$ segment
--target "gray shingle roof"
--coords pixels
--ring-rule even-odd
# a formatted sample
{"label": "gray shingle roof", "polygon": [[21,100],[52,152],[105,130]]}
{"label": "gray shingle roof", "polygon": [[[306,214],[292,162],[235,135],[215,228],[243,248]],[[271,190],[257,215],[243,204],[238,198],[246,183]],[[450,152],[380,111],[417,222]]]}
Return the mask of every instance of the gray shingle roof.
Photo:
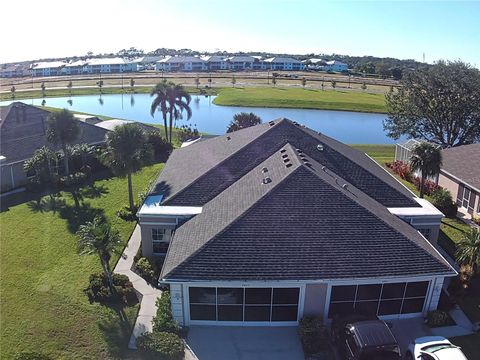
{"label": "gray shingle roof", "polygon": [[[161,278],[175,280],[301,280],[422,275],[431,274],[454,274],[453,269],[417,231],[391,213],[387,209],[351,184],[346,189],[342,187],[346,180],[333,173],[311,157],[288,144],[277,148],[272,155],[205,205],[201,213],[186,222],[178,228],[172,241],[162,271]],[[266,175],[272,180],[269,184],[263,184],[262,180]]]}
{"label": "gray shingle roof", "polygon": [[[45,133],[46,129],[46,122],[49,112],[45,110],[19,102],[15,102],[2,109],[0,114],[1,118],[0,123],[0,155],[6,156],[6,163],[16,162],[25,160],[31,157],[35,151],[43,146],[48,146],[57,149],[54,146],[47,142]],[[108,131],[97,126],[85,123],[77,120],[81,131],[80,135],[75,144],[83,143],[94,144],[103,142]]]}
{"label": "gray shingle roof", "polygon": [[480,167],[478,166],[480,163],[480,144],[470,144],[442,150],[442,165],[441,169],[458,178],[463,182],[477,189],[480,189]]}
{"label": "gray shingle roof", "polygon": [[[157,182],[154,192],[164,192],[164,204],[182,206],[203,206],[275,152],[279,147],[289,143],[301,149],[318,161],[387,207],[413,207],[420,206],[413,199],[413,195],[375,162],[365,154],[349,147],[333,139],[298,125],[287,119],[281,119],[194,144],[174,152]],[[323,151],[316,150],[319,144],[323,145]]]}

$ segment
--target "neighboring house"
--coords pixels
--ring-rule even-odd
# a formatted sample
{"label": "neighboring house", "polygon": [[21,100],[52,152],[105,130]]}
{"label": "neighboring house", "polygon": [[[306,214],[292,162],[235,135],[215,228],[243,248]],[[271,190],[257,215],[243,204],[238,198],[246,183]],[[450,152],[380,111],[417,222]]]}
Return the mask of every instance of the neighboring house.
{"label": "neighboring house", "polygon": [[153,132],[157,132],[160,130],[159,129],[153,126],[142,123],[129,120],[117,119],[113,119],[109,120],[105,120],[100,122],[95,123],[95,125],[109,131],[113,131],[116,127],[132,123],[137,124],[143,131],[148,133]]}
{"label": "neighboring house", "polygon": [[136,72],[138,64],[135,62],[127,61],[122,58],[94,58],[87,60],[87,64],[83,68],[84,73],[109,73],[132,72]]}
{"label": "neighboring house", "polygon": [[46,76],[69,75],[101,73],[110,73],[133,72],[138,71],[138,63],[134,61],[129,61],[119,57],[115,58],[93,58],[85,60],[80,60],[72,62],[59,61],[35,63],[31,65],[32,76]]}
{"label": "neighboring house", "polygon": [[84,67],[88,64],[87,61],[81,60],[77,60],[79,61],[73,61],[67,64],[63,69],[63,73],[66,75],[72,75],[83,74],[84,70]]}
{"label": "neighboring house", "polygon": [[176,56],[163,59],[157,62],[156,70],[161,71],[184,71],[188,72],[193,71],[203,71],[208,70],[207,63],[199,57],[191,56]]}
{"label": "neighboring house", "polygon": [[455,276],[456,272],[435,248],[442,214],[426,200],[419,199],[367,155],[324,135],[286,119],[281,119],[206,140],[201,139],[172,153],[150,194],[138,212],[143,256],[165,255],[159,282],[170,286],[173,316],[182,325],[296,325],[303,315],[319,315],[327,322],[336,314],[345,314],[355,310],[378,315],[384,319],[419,317],[436,308],[445,278]]}
{"label": "neighboring house", "polygon": [[28,65],[24,63],[19,63],[21,64],[13,64],[3,65],[0,69],[0,77],[8,78],[13,77],[21,77],[30,76],[31,72]]}
{"label": "neighboring house", "polygon": [[90,124],[95,125],[101,122],[102,120],[96,116],[91,115],[79,114],[73,114],[74,117],[79,120]]}
{"label": "neighboring house", "polygon": [[264,62],[266,64],[266,68],[268,69],[275,70],[292,71],[299,70],[304,70],[304,64],[300,61],[296,59],[292,58],[276,57],[272,57],[274,58],[265,59]]}
{"label": "neighboring house", "polygon": [[[59,147],[56,148],[47,141],[46,136],[48,111],[29,105],[19,102],[14,102],[6,107],[0,109],[0,155],[3,159],[0,163],[0,176],[1,192],[7,191],[27,185],[27,175],[23,169],[23,165],[24,161],[32,157],[35,151],[43,146],[50,146],[58,151]],[[107,130],[98,127],[79,120],[79,125],[81,130],[79,138],[75,143],[86,143],[92,145],[99,145],[104,143]]]}
{"label": "neighboring house", "polygon": [[397,143],[395,146],[395,161],[401,161],[409,164],[412,156],[413,149],[417,146],[422,143],[421,141],[414,139],[409,139],[401,143]]}
{"label": "neighboring house", "polygon": [[460,210],[473,216],[480,216],[480,144],[470,144],[446,149],[442,150],[442,165],[438,180],[438,184],[444,188],[449,190],[454,198]]}
{"label": "neighboring house", "polygon": [[138,70],[138,71],[147,70],[155,70],[157,62],[164,58],[163,56],[144,56],[139,58],[132,60],[132,62],[137,64]]}

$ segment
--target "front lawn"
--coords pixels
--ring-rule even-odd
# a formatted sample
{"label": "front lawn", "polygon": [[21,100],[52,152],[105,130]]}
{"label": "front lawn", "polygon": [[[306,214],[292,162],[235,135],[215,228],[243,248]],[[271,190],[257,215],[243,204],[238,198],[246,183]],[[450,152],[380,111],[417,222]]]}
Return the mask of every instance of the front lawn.
{"label": "front lawn", "polygon": [[[134,227],[134,222],[126,222],[116,217],[116,211],[128,202],[126,179],[113,178],[96,182],[93,187],[85,187],[82,191],[83,198],[80,209],[76,209],[69,193],[62,193],[55,211],[39,208],[34,201],[13,206],[0,214],[0,246],[1,296],[0,323],[1,339],[0,345],[2,358],[10,358],[20,351],[39,351],[55,358],[76,359],[101,359],[116,358],[124,356],[138,306],[125,308],[126,321],[121,321],[117,310],[96,304],[90,304],[83,292],[90,274],[102,270],[96,256],[79,256],[76,247],[77,239],[74,234],[80,224],[98,214],[103,214],[120,233],[125,244]],[[144,169],[133,177],[134,193],[140,192],[155,178],[163,165],[155,164]],[[122,249],[118,248],[119,254],[113,255],[112,264],[116,262]]]}

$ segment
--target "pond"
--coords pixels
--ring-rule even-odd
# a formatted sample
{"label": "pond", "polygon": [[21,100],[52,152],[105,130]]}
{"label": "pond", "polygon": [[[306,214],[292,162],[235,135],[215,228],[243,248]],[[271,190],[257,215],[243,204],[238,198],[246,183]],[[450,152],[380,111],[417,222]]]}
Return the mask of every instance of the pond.
{"label": "pond", "polygon": [[[283,117],[296,121],[345,143],[354,144],[392,144],[396,142],[387,136],[383,128],[383,120],[387,118],[385,114],[378,114],[338,111],[298,109],[243,107],[234,106],[230,107],[213,105],[214,96],[197,96],[193,95],[191,105],[193,116],[187,123],[197,127],[199,131],[211,134],[224,134],[229,123],[232,119],[234,114],[241,112],[253,112],[262,118],[264,122]],[[150,109],[152,98],[147,94],[108,94],[100,96],[96,95],[50,98],[45,98],[45,106],[66,108],[74,112],[76,111],[144,122],[162,124],[163,120],[160,112],[156,112],[154,119],[150,114]],[[43,98],[20,100],[28,104],[41,105]],[[186,124],[187,120],[179,120],[177,125]],[[0,105],[8,105],[11,101],[3,101]]]}

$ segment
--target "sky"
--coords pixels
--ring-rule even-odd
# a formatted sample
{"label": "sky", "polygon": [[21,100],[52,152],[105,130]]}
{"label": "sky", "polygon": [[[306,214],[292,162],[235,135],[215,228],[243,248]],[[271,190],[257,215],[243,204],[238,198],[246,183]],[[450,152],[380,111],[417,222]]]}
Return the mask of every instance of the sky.
{"label": "sky", "polygon": [[149,51],[159,48],[188,48],[200,51],[261,51],[298,54],[316,53],[354,55],[369,55],[422,61],[424,53],[426,62],[431,63],[440,60],[462,60],[480,68],[480,1],[360,1],[282,0],[88,0],[3,0],[0,4],[0,63],[54,57],[81,56],[90,51],[94,53],[109,53],[132,47]]}

